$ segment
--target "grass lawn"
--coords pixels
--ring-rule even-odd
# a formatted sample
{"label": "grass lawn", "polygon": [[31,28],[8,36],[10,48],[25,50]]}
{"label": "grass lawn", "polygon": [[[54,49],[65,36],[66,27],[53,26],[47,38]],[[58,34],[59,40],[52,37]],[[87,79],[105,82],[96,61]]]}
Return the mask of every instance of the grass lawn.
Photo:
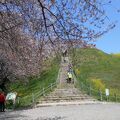
{"label": "grass lawn", "polygon": [[117,55],[111,54],[107,54],[97,49],[91,48],[85,48],[83,49],[76,49],[76,52],[74,52],[74,59],[72,56],[73,60],[74,68],[76,72],[78,78],[78,82],[88,83],[91,84],[94,89],[102,89],[104,93],[106,87],[110,89],[110,94],[112,95],[116,94],[120,96],[120,57],[118,53]]}

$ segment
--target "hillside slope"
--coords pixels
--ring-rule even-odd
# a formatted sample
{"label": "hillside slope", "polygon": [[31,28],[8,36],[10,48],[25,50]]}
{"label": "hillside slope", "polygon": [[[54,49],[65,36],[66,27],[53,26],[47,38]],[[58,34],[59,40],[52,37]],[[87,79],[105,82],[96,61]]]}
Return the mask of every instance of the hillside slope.
{"label": "hillside slope", "polygon": [[117,93],[115,94],[120,94],[120,57],[119,57],[116,55],[111,54],[107,54],[97,49],[89,48],[85,49],[77,49],[74,55],[73,60],[74,65],[77,76],[79,80],[85,83],[92,83],[96,85],[92,85],[98,89],[102,89],[109,88],[112,94]]}
{"label": "hillside slope", "polygon": [[[44,88],[48,87],[51,83],[55,83],[58,75],[60,60],[56,58],[44,62],[45,66],[44,70],[40,73],[40,75],[38,76],[32,76],[28,78],[27,77],[28,81],[27,83],[23,82],[23,80],[19,80],[13,83],[10,83],[9,86],[9,92],[13,92],[11,91],[17,92],[18,96],[20,100],[19,104],[18,105],[16,104],[17,107],[21,107],[30,106],[32,103],[32,98],[34,94],[34,98],[35,96],[36,98],[36,102],[41,96],[40,95],[40,91]],[[38,95],[36,95],[37,93]],[[37,96],[38,96],[37,98],[36,96]]]}

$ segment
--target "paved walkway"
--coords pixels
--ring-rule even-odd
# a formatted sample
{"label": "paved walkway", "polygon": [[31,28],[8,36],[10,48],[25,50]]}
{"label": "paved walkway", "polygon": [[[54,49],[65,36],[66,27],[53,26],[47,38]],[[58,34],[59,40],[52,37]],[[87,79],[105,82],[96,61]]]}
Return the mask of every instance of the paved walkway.
{"label": "paved walkway", "polygon": [[16,111],[10,112],[6,112],[2,114],[0,112],[0,120],[120,120],[120,104],[112,104],[108,103],[110,104],[102,104],[78,105],[59,106],[41,107],[33,109],[25,110]]}

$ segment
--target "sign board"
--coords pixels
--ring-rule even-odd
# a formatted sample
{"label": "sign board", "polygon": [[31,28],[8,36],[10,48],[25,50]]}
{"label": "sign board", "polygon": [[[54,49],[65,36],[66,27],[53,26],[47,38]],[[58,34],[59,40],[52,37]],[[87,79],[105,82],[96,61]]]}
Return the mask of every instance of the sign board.
{"label": "sign board", "polygon": [[11,93],[13,92],[9,93],[8,93],[6,97],[6,100],[15,100],[17,95],[17,93]]}
{"label": "sign board", "polygon": [[109,89],[105,89],[105,92],[106,96],[109,96]]}

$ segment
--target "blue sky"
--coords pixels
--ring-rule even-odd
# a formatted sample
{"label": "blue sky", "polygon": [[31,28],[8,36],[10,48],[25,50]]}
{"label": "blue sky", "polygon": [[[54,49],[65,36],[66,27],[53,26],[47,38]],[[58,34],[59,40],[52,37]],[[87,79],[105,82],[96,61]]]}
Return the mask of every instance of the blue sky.
{"label": "blue sky", "polygon": [[109,18],[110,18],[110,20],[114,22],[117,21],[116,26],[116,27],[103,36],[97,40],[96,45],[97,48],[102,50],[107,53],[120,53],[120,11],[118,14],[117,9],[120,9],[120,0],[113,0],[111,7],[109,4],[109,6],[105,6],[105,8]]}

